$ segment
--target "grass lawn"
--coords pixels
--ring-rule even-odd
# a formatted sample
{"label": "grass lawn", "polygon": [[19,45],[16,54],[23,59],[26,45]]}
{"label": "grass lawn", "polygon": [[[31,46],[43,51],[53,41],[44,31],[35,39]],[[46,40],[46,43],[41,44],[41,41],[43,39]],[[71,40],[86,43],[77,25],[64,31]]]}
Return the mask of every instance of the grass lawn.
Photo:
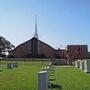
{"label": "grass lawn", "polygon": [[[85,73],[81,70],[77,68],[73,67],[56,67],[56,74],[55,78],[56,76],[56,81],[55,82],[59,84],[60,86],[61,84],[62,89],[57,89],[59,90],[90,90],[90,73]],[[55,90],[56,90],[56,89],[52,89]]]}
{"label": "grass lawn", "polygon": [[[0,69],[1,70],[2,70],[0,73],[0,90],[37,90],[38,85],[37,80],[38,80],[37,76],[39,71],[43,70],[44,66],[48,63],[44,62],[18,62],[19,65],[20,66],[14,69],[7,69],[6,64],[8,62],[2,62],[3,64],[1,68]],[[77,68],[73,67],[56,66],[54,67],[56,67],[55,70],[56,68],[55,75],[51,77],[53,77],[57,80],[53,81],[54,84],[60,85],[61,88],[60,89],[56,88],[48,89],[51,90],[90,90],[90,73],[85,73],[81,70]]]}
{"label": "grass lawn", "polygon": [[6,64],[6,62],[4,62],[2,67],[1,68],[2,72],[0,72],[0,90],[37,90],[38,85],[37,82],[38,77],[37,79],[38,72],[42,70],[46,64],[46,61],[45,63],[43,62],[18,62],[19,65],[20,66],[14,69],[7,69]]}

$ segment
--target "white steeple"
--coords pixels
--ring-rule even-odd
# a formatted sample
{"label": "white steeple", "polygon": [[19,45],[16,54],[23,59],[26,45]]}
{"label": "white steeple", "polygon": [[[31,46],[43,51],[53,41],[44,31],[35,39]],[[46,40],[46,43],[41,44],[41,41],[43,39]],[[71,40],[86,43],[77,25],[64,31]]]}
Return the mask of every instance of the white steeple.
{"label": "white steeple", "polygon": [[39,37],[38,38],[37,27],[37,17],[35,15],[35,30],[34,37],[38,39]]}

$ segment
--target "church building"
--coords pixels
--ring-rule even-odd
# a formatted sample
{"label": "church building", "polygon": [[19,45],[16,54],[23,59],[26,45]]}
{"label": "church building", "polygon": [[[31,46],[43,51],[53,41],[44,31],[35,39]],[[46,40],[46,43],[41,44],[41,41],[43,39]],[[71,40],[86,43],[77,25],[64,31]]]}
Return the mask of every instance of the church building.
{"label": "church building", "polygon": [[35,19],[35,33],[33,37],[29,40],[19,45],[14,49],[10,52],[10,56],[17,58],[52,58],[67,59],[83,59],[87,58],[88,54],[88,46],[86,45],[67,45],[66,49],[55,49],[49,45],[44,42],[40,40],[39,39],[37,31],[37,22]]}
{"label": "church building", "polygon": [[55,56],[55,49],[49,45],[45,43],[40,40],[39,39],[37,31],[37,21],[35,21],[35,33],[33,38],[23,43],[18,46],[12,51],[11,52],[10,54],[14,57],[19,58],[51,58]]}

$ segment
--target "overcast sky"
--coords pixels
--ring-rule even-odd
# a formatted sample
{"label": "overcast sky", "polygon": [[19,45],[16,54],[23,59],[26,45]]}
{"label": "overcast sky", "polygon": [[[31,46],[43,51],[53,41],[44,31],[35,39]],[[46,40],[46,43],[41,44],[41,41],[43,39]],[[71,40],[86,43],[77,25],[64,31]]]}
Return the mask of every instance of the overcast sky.
{"label": "overcast sky", "polygon": [[69,44],[88,44],[90,47],[90,0],[0,0],[0,36],[3,36],[10,41],[16,46],[32,38],[34,33],[35,27],[35,14],[37,14],[37,18],[39,39],[51,45],[52,47],[57,48],[65,46]]}

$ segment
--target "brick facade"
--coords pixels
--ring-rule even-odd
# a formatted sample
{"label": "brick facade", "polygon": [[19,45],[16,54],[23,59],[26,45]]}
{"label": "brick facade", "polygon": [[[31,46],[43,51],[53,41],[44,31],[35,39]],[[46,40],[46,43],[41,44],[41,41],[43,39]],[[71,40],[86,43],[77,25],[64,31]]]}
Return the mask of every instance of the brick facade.
{"label": "brick facade", "polygon": [[11,53],[14,57],[20,58],[25,57],[32,57],[30,58],[37,57],[50,58],[52,58],[55,54],[55,49],[52,48],[52,47],[45,43],[35,38],[32,38],[31,40],[24,42],[26,43],[21,44],[14,49]]}
{"label": "brick facade", "polygon": [[36,38],[33,37],[32,39],[25,42],[16,47],[11,53],[12,56],[13,54],[13,57],[22,58],[27,58],[28,57],[33,58],[37,57],[44,58],[53,58],[53,57],[61,59],[83,59],[87,58],[88,52],[88,46],[86,45],[67,45],[66,49],[59,49],[57,50],[53,48],[47,44],[41,41]]}
{"label": "brick facade", "polygon": [[87,45],[67,45],[67,53],[68,57],[70,57],[72,59],[83,59],[87,58],[88,54],[88,49]]}

